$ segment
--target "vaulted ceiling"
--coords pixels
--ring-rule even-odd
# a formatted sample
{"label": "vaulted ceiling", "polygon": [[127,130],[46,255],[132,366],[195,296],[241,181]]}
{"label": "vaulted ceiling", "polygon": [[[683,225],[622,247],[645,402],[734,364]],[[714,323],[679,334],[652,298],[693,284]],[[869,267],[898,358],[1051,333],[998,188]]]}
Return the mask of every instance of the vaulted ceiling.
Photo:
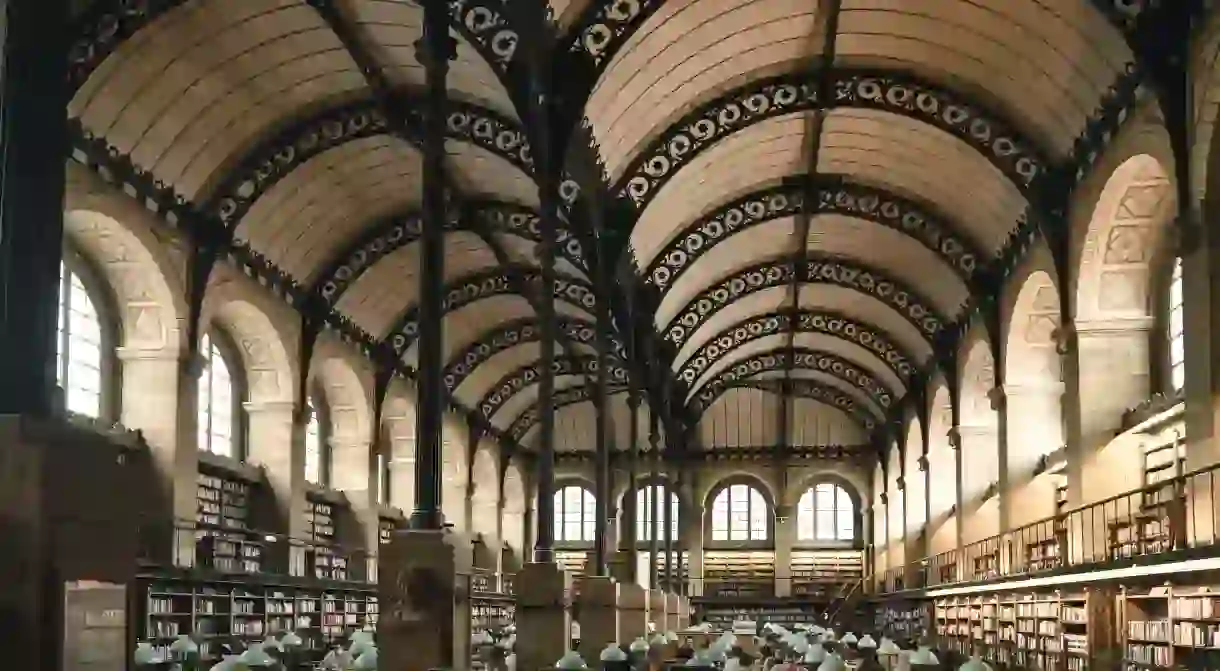
{"label": "vaulted ceiling", "polygon": [[[856,444],[889,419],[953,346],[969,313],[994,287],[1059,193],[1048,177],[1074,172],[1076,147],[1136,60],[1131,44],[1144,4],[1082,0],[550,0],[551,23],[541,29],[531,22],[530,0],[449,0],[458,55],[450,71],[445,163],[454,205],[445,237],[444,383],[452,408],[504,440],[529,447],[537,441],[540,300],[554,300],[562,333],[556,364],[558,450],[591,448],[592,381],[607,373],[618,443],[626,440],[628,382],[647,386],[652,401],[666,397],[704,445],[778,440]],[[73,60],[71,115],[93,163],[130,168],[153,190],[171,190],[223,254],[272,275],[313,324],[333,326],[381,361],[388,353],[409,376],[417,362],[424,70],[412,46],[422,35],[423,8],[406,0],[99,0],[81,11]],[[551,127],[564,156],[557,288],[552,297],[533,296],[539,276],[539,200],[525,45],[554,38],[550,75],[561,101]],[[593,355],[599,301],[615,311],[613,364],[601,372]],[[594,285],[594,261],[624,270],[611,287]],[[796,398],[797,412],[779,412],[779,396]],[[624,344],[652,342],[630,362]],[[596,244],[589,221],[596,216],[607,229]]]}

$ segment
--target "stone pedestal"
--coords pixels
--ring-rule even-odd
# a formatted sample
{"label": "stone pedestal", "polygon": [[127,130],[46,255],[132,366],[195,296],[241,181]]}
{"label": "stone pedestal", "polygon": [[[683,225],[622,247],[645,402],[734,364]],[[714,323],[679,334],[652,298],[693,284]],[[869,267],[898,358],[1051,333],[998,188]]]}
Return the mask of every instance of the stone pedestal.
{"label": "stone pedestal", "polygon": [[168,532],[146,537],[166,546],[171,542],[169,502],[164,499],[145,446],[131,435],[105,435],[90,428],[79,428],[60,420],[45,421],[15,416],[0,416],[0,535],[7,551],[0,553],[0,611],[5,614],[0,640],[10,657],[5,668],[51,671],[80,668],[90,663],[106,669],[127,667],[128,592],[135,579],[139,530],[159,529]]}
{"label": "stone pedestal", "polygon": [[666,611],[667,602],[664,590],[654,589],[652,590],[647,590],[648,600],[648,621],[652,623],[658,632],[664,633],[668,631],[667,627],[668,623]]}
{"label": "stone pedestal", "polygon": [[679,605],[682,597],[675,593],[666,593],[666,631],[678,631],[683,628],[680,622]]}
{"label": "stone pedestal", "polygon": [[620,642],[629,643],[639,637],[647,637],[648,609],[648,591],[636,584],[619,584],[618,607]]}
{"label": "stone pedestal", "polygon": [[618,550],[610,556],[608,568],[610,575],[618,582],[622,585],[636,582],[635,577],[635,568],[636,556],[634,551],[628,550]]}
{"label": "stone pedestal", "polygon": [[571,592],[571,577],[554,563],[526,563],[515,578],[517,643],[516,641],[517,669],[534,669],[551,668],[569,649],[570,620],[569,603]]}
{"label": "stone pedestal", "polygon": [[381,546],[379,576],[380,612],[377,637],[380,661],[384,668],[396,669],[469,668],[471,616],[469,598],[471,551],[469,545],[450,532],[431,530],[406,530],[393,532],[389,543]]}
{"label": "stone pedestal", "polygon": [[586,661],[598,660],[602,650],[610,643],[618,643],[620,639],[618,621],[619,593],[619,585],[612,577],[590,576],[584,580],[579,598],[581,639],[579,652]]}

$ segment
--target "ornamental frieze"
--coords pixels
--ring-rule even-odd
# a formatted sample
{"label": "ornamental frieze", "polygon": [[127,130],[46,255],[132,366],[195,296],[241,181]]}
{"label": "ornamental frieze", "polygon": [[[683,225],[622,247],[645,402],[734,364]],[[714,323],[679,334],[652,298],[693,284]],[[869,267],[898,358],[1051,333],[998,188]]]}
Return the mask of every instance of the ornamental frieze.
{"label": "ornamental frieze", "polygon": [[[643,20],[665,0],[613,0],[591,4],[592,14],[581,22],[575,32],[575,36],[567,50],[569,54],[586,56],[594,65],[593,80],[603,71],[613,57]],[[591,91],[594,82],[586,82],[586,88]]]}
{"label": "ornamental frieze", "polygon": [[[937,255],[967,284],[971,282],[983,257],[982,251],[927,207],[880,189],[848,182],[821,187],[810,215],[837,214],[866,220],[903,233]],[[730,202],[689,226],[662,250],[653,261],[647,273],[647,281],[664,292],[686,271],[718,244],[738,233],[764,223],[801,214],[805,208],[804,186],[796,184],[786,184],[761,190]]]}
{"label": "ornamental frieze", "polygon": [[[803,274],[798,280],[805,283],[828,284],[854,290],[877,299],[899,313],[930,341],[949,320],[929,307],[930,303],[900,282],[882,272],[844,258],[825,257],[808,259],[802,268]],[[726,306],[751,294],[770,288],[786,286],[792,282],[793,263],[789,260],[777,260],[763,263],[736,273],[700,293],[665,327],[664,339],[680,349],[704,323]]]}
{"label": "ornamental frieze", "polygon": [[[819,333],[836,337],[857,345],[871,352],[887,365],[905,385],[916,371],[911,358],[899,349],[890,338],[874,327],[833,311],[803,311],[798,314],[797,331],[804,333]],[[680,368],[677,376],[689,386],[694,384],[706,371],[739,347],[751,341],[788,332],[790,320],[787,314],[772,313],[747,319],[723,331],[698,349]]]}
{"label": "ornamental frieze", "polygon": [[[517,294],[517,283],[522,282],[535,290],[541,286],[541,277],[538,269],[528,268],[507,269],[496,267],[457,280],[446,288],[442,303],[442,313],[447,314],[479,301],[496,296]],[[591,285],[580,280],[556,276],[553,291],[553,298],[592,313],[595,307],[594,293]],[[418,306],[412,305],[405,313],[387,339],[397,355],[401,357],[413,344],[418,335],[419,327]]]}
{"label": "ornamental frieze", "polygon": [[614,191],[627,197],[640,213],[674,174],[705,150],[741,129],[778,116],[823,108],[861,108],[874,109],[914,119],[944,130],[976,149],[1028,197],[1033,181],[1046,169],[1047,161],[1035,143],[1013,130],[1013,125],[967,101],[963,96],[906,73],[843,70],[835,72],[832,100],[817,101],[817,73],[793,73],[753,82],[729,92],[683,117],[631,162]]}
{"label": "ornamental frieze", "polygon": [[[478,407],[483,416],[489,419],[493,416],[514,396],[528,387],[537,384],[542,376],[542,362],[536,362],[518,368],[505,376],[479,401]],[[584,356],[578,357],[565,356],[554,359],[552,369],[555,376],[571,376],[596,377],[599,370],[598,359],[594,356]],[[627,383],[627,370],[621,366],[612,364],[609,368],[609,383],[623,385]]]}

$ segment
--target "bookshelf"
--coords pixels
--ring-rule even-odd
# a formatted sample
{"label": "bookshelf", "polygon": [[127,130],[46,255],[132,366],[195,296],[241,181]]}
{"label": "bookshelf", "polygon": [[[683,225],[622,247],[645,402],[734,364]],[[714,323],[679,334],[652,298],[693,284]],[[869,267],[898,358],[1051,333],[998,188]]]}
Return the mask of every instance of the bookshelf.
{"label": "bookshelf", "polygon": [[197,557],[202,566],[224,573],[242,573],[253,574],[261,571],[263,559],[262,543],[250,538],[250,485],[242,480],[216,472],[200,470],[197,477]]}
{"label": "bookshelf", "polygon": [[150,578],[142,581],[144,600],[137,637],[165,651],[178,634],[191,634],[199,643],[201,656],[205,662],[220,659],[223,644],[248,644],[291,630],[301,635],[306,650],[320,657],[336,638],[347,636],[366,624],[376,625],[378,609],[375,587],[344,589],[325,589],[300,586],[247,584],[164,578]]}
{"label": "bookshelf", "polygon": [[775,556],[773,551],[758,551],[738,550],[736,551],[707,551],[704,555],[704,594],[708,596],[731,597],[757,597],[774,595],[775,566]]}
{"label": "bookshelf", "polygon": [[1175,544],[1175,535],[1183,534],[1185,525],[1185,491],[1175,479],[1183,474],[1185,466],[1185,450],[1182,438],[1183,429],[1180,420],[1154,426],[1142,431],[1143,472],[1142,476],[1144,490],[1140,496],[1138,508],[1109,521],[1109,547],[1112,560],[1172,550]]}
{"label": "bookshelf", "polygon": [[730,631],[734,622],[742,621],[769,622],[792,628],[799,624],[806,624],[819,621],[823,612],[822,608],[806,603],[786,603],[777,600],[769,603],[765,601],[753,602],[735,600],[731,602],[722,599],[710,600],[703,598],[697,598],[694,605],[702,621],[710,624],[715,631]]}
{"label": "bookshelf", "polygon": [[945,648],[967,656],[977,652],[990,662],[1007,667],[1088,671],[1091,651],[1109,650],[1114,647],[1114,592],[1107,589],[1091,589],[1083,591],[1014,592],[942,598],[934,602],[935,633]]}
{"label": "bookshelf", "polygon": [[585,573],[588,557],[588,552],[584,550],[558,550],[554,552],[555,562],[559,567],[572,575],[572,587],[573,595],[579,594],[579,589]]}
{"label": "bookshelf", "polygon": [[1147,590],[1124,590],[1119,597],[1123,660],[1125,669],[1220,668],[1220,587],[1204,586],[1185,587],[1163,586]]}
{"label": "bookshelf", "polygon": [[315,578],[340,581],[348,580],[348,559],[333,549],[335,539],[334,504],[306,498],[306,523],[310,538],[314,544],[309,548]]}
{"label": "bookshelf", "polygon": [[515,622],[515,603],[512,598],[503,595],[479,594],[471,597],[472,632],[485,631],[502,628]]}
{"label": "bookshelf", "polygon": [[835,597],[844,584],[852,584],[863,578],[863,556],[860,550],[807,550],[791,552],[791,575],[792,583],[791,592],[792,596],[825,597]]}
{"label": "bookshelf", "polygon": [[876,608],[874,614],[875,627],[881,634],[896,640],[905,639],[915,641],[931,630],[932,613],[933,609],[931,604],[927,602],[912,601],[908,602],[901,601],[881,605]]}

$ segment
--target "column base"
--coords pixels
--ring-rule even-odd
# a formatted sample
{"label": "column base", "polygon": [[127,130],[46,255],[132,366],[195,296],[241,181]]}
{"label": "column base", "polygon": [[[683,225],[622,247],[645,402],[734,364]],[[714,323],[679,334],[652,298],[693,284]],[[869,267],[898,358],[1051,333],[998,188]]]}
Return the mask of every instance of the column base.
{"label": "column base", "polygon": [[648,621],[654,626],[656,631],[660,633],[666,633],[671,630],[668,627],[668,623],[666,610],[667,604],[666,594],[663,590],[655,589],[653,590],[647,590],[648,602]]}
{"label": "column base", "polygon": [[413,529],[393,532],[390,543],[381,546],[379,577],[380,612],[377,637],[381,662],[386,668],[445,668],[461,670],[469,668],[471,614],[468,593],[472,550],[462,539],[446,531]]}
{"label": "column base", "polygon": [[598,660],[601,652],[609,644],[619,642],[618,612],[619,585],[612,577],[592,576],[585,579],[579,598],[580,614],[579,618],[581,637],[579,653],[588,661]]}
{"label": "column base", "polygon": [[551,668],[566,653],[570,646],[571,623],[570,618],[571,576],[553,563],[525,563],[515,580],[517,641],[516,645],[517,669],[536,669]]}

